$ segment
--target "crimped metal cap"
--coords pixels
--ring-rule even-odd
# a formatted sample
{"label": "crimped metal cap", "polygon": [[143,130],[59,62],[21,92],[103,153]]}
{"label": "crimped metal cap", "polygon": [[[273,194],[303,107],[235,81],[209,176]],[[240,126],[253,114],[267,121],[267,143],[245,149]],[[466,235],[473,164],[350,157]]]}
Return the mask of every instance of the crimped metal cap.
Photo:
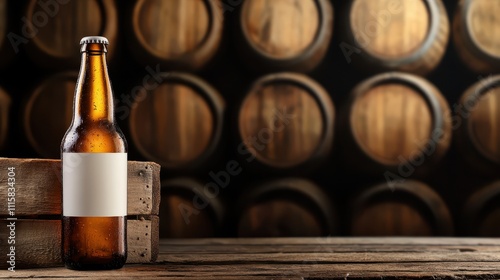
{"label": "crimped metal cap", "polygon": [[109,45],[109,42],[107,38],[102,36],[89,36],[82,38],[80,42],[80,45],[91,43],[95,43]]}

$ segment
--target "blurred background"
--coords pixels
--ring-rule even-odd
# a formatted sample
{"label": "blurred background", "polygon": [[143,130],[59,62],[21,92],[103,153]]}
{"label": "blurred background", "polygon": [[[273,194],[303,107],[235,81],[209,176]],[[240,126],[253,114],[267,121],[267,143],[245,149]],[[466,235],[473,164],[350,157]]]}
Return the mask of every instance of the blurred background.
{"label": "blurred background", "polygon": [[110,40],[108,59],[116,106],[116,119],[129,142],[129,160],[154,161],[162,165],[162,190],[160,237],[337,236],[411,235],[438,236],[500,236],[500,100],[500,11],[500,0],[445,1],[429,0],[141,0],[134,1],[92,0],[0,0],[0,157],[60,158],[59,144],[71,121],[73,95],[80,63],[79,40],[86,35],[103,35]]}

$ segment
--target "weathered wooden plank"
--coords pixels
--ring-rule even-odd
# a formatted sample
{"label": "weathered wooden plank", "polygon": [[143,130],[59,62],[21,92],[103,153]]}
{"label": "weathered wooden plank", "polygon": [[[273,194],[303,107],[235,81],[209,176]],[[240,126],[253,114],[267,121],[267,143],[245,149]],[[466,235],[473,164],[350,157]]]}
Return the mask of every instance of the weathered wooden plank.
{"label": "weathered wooden plank", "polygon": [[[415,242],[407,239],[391,238],[381,238],[377,239],[369,238],[358,238],[299,238],[305,241],[294,243],[296,238],[282,238],[270,239],[264,238],[255,240],[241,239],[160,239],[160,251],[172,254],[191,254],[195,253],[230,254],[257,254],[280,253],[310,253],[327,252],[331,253],[382,252],[401,252],[405,253],[422,252],[428,253],[437,252],[500,252],[500,240],[496,239],[453,238],[439,239],[442,243],[435,243],[435,238],[420,238]],[[291,243],[282,243],[283,240],[289,241]],[[408,243],[404,243],[404,240],[408,240]]]}
{"label": "weathered wooden plank", "polygon": [[[240,264],[251,263],[274,264],[307,263],[319,264],[338,263],[363,263],[376,262],[380,263],[437,262],[445,261],[450,262],[500,262],[500,245],[497,239],[461,239],[455,238],[437,239],[444,243],[454,243],[459,245],[440,245],[435,243],[436,238],[418,238],[414,239],[406,238],[384,238],[367,240],[362,238],[277,238],[275,239],[197,239],[188,244],[189,240],[161,240],[159,262],[185,264],[210,264],[217,265],[225,263]],[[291,243],[299,241],[303,244],[282,244],[283,239]],[[273,241],[279,244],[273,246]],[[417,244],[411,245],[412,242]]]}
{"label": "weathered wooden plank", "polygon": [[348,245],[385,245],[394,246],[401,245],[405,246],[412,245],[431,245],[442,246],[446,245],[457,246],[465,245],[478,246],[500,246],[500,238],[470,238],[436,237],[301,237],[297,238],[210,238],[188,239],[161,239],[159,244],[173,246],[183,246],[187,245],[193,247],[200,245],[235,245],[239,246],[254,245],[295,245],[299,244],[306,245],[326,245],[328,244],[339,245],[343,244]]}
{"label": "weathered wooden plank", "polygon": [[[0,158],[0,217],[8,217],[8,205],[7,201],[8,193],[8,167],[15,167],[15,216],[56,215],[61,215],[61,173],[60,160],[26,159]],[[160,166],[152,162],[144,162],[128,161],[128,215],[158,215],[159,211],[160,197]]]}
{"label": "weathered wooden plank", "polygon": [[330,264],[331,263],[368,263],[372,262],[383,263],[393,263],[397,262],[401,263],[416,262],[439,262],[443,261],[450,262],[464,262],[468,261],[473,262],[500,262],[500,252],[484,252],[471,254],[470,252],[411,252],[352,252],[331,253],[327,252],[305,253],[282,253],[252,254],[228,253],[224,254],[204,253],[206,254],[198,253],[196,260],[189,254],[173,254],[168,252],[162,253],[158,256],[157,262],[164,262],[182,264],[211,264],[215,265],[227,263],[237,264],[254,263],[273,264],[300,263],[302,262],[315,264],[320,263]]}
{"label": "weathered wooden plank", "polygon": [[408,263],[402,264],[394,263],[381,265],[376,263],[360,264],[322,264],[318,265],[290,264],[279,265],[273,264],[251,264],[237,265],[229,264],[216,266],[212,265],[180,265],[176,264],[162,265],[127,265],[120,270],[102,271],[76,271],[60,268],[18,270],[14,273],[5,272],[0,274],[0,279],[64,278],[113,279],[155,278],[174,279],[311,279],[319,279],[323,280],[332,279],[427,279],[500,279],[500,271],[497,263],[466,262],[452,263],[427,263]]}
{"label": "weathered wooden plank", "polygon": [[[61,268],[17,270],[14,274],[0,271],[0,279],[11,278],[17,279],[38,278],[78,278],[101,279],[117,278],[121,279],[146,278],[187,279],[319,279],[371,279],[375,278],[392,279],[500,279],[500,244],[494,239],[421,238],[280,238],[278,239],[215,239],[161,240],[159,262],[145,265],[126,265],[123,269],[112,271],[73,271]],[[316,251],[307,253],[294,252],[252,253],[243,254],[244,248],[263,248],[271,246],[285,248],[316,247]],[[347,247],[358,247],[354,252],[330,252],[335,245]],[[453,246],[457,247],[464,246],[473,250],[448,250]],[[393,250],[372,251],[385,248],[394,248]],[[217,247],[227,249],[229,253],[222,252]],[[478,248],[491,248],[485,251],[475,250]]]}
{"label": "weathered wooden plank", "polygon": [[159,253],[159,216],[150,216],[148,221],[144,219],[134,220],[128,220],[127,229],[127,251],[128,255],[127,259],[127,263],[142,263],[155,262]]}
{"label": "weathered wooden plank", "polygon": [[[15,242],[16,268],[50,267],[62,265],[61,254],[61,220],[31,220],[19,220],[15,221]],[[150,220],[142,219],[134,220],[130,218],[127,222],[127,238],[128,254],[127,263],[147,263],[156,261],[158,253],[158,244],[159,218],[156,216],[149,216]],[[6,256],[10,251],[10,246],[7,241],[9,234],[9,230],[6,225],[12,221],[0,220],[0,268],[5,268],[9,265],[6,262],[8,257]]]}
{"label": "weathered wooden plank", "polygon": [[434,246],[422,245],[417,247],[408,245],[409,246],[397,245],[393,247],[376,245],[366,245],[362,246],[356,245],[326,245],[322,246],[314,245],[285,245],[263,246],[232,246],[222,245],[217,247],[213,246],[201,246],[198,248],[193,248],[189,247],[172,245],[165,249],[165,245],[160,245],[160,251],[176,254],[181,254],[204,253],[232,254],[236,253],[241,254],[257,254],[280,253],[315,253],[325,251],[332,253],[349,253],[372,252],[383,252],[387,253],[392,252],[418,253],[423,252],[429,253],[436,252],[496,252],[500,253],[500,247],[484,246],[453,246],[449,245],[443,246]]}

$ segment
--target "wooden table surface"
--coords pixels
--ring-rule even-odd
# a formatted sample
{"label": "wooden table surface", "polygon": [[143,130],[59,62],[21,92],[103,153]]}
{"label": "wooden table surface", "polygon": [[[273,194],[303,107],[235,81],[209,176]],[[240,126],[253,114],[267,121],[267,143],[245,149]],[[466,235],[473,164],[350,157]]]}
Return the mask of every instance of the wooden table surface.
{"label": "wooden table surface", "polygon": [[78,278],[101,279],[119,278],[142,279],[158,278],[175,279],[356,279],[471,279],[500,279],[500,239],[464,238],[264,238],[260,239],[201,239],[161,240],[159,257],[155,264],[127,265],[120,270],[106,271],[72,271],[62,267],[16,270],[16,272],[0,271],[0,279],[47,278]]}

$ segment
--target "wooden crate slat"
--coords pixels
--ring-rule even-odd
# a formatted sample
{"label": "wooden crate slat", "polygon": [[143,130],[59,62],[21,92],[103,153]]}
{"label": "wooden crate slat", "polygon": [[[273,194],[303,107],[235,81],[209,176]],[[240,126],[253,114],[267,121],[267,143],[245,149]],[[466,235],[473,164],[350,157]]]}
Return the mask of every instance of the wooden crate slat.
{"label": "wooden crate slat", "polygon": [[[61,253],[61,220],[41,220],[27,219],[15,221],[15,237],[16,267],[21,268],[46,267],[62,266]],[[128,254],[127,263],[148,263],[156,260],[158,253],[158,243],[159,217],[150,215],[149,219],[140,219],[134,220],[130,218],[127,222],[127,238]],[[4,219],[0,221],[0,251],[3,257],[1,257],[0,268],[4,268],[8,267],[6,254],[8,254],[10,249],[7,239],[9,234],[7,226],[10,222]]]}
{"label": "wooden crate slat", "polygon": [[[24,159],[0,158],[0,217],[8,217],[7,193],[8,167],[15,167],[16,191],[15,197],[16,201],[15,216],[61,215],[61,173],[60,160]],[[156,163],[128,161],[128,215],[158,215],[159,211],[160,197],[160,180],[159,175],[160,167]]]}

